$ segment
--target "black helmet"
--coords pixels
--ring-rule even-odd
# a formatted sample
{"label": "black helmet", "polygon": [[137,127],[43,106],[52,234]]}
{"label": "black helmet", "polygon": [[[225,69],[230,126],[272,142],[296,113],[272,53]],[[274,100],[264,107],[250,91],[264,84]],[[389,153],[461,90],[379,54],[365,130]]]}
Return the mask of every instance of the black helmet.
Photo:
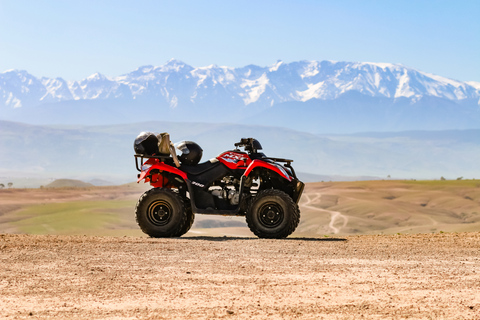
{"label": "black helmet", "polygon": [[201,159],[203,154],[203,150],[197,143],[190,141],[182,141],[180,142],[175,144],[175,147],[183,153],[178,157],[181,163],[185,165],[195,165],[199,163]]}
{"label": "black helmet", "polygon": [[150,132],[141,132],[137,137],[135,140],[134,145],[134,149],[137,154],[148,155],[158,154],[159,153],[158,144],[158,139],[156,135],[154,133]]}

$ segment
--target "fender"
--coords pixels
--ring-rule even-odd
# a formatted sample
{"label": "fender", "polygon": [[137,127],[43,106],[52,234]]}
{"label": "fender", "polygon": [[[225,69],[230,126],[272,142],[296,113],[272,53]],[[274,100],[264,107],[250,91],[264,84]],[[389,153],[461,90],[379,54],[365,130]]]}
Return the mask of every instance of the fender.
{"label": "fender", "polygon": [[[137,183],[146,178],[150,173],[153,170],[165,171],[170,172],[177,175],[181,177],[186,181],[188,179],[186,173],[178,169],[164,163],[157,160],[151,167],[146,170],[141,172],[138,177]],[[151,164],[150,160],[152,160],[153,159],[149,159],[149,160],[144,163],[147,164]]]}
{"label": "fender", "polygon": [[279,165],[277,165],[270,163],[257,159],[251,162],[251,163],[247,168],[244,174],[247,177],[253,169],[261,167],[271,170],[275,172],[284,178],[291,182],[292,181],[292,177],[285,172],[287,171],[279,169]]}

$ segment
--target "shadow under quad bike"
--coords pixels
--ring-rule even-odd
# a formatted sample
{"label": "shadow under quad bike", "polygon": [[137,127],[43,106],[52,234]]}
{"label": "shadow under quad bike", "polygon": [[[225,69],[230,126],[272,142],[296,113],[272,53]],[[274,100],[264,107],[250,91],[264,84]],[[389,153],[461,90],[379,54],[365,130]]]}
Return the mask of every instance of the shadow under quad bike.
{"label": "shadow under quad bike", "polygon": [[[291,234],[299,224],[300,214],[298,203],[304,188],[304,183],[298,179],[291,164],[293,160],[268,157],[258,151],[262,149],[260,142],[253,138],[242,138],[240,142],[234,144],[234,150],[224,152],[208,161],[199,164],[203,151],[195,142],[185,141],[172,145],[168,133],[158,134],[143,132],[136,139],[134,144],[136,164],[138,172],[138,181],[149,182],[153,188],[145,192],[138,200],[135,211],[137,222],[142,231],[152,237],[179,237],[187,232],[193,224],[195,214],[205,214],[235,216],[246,216],[246,221],[251,231],[260,238],[285,238]],[[182,153],[177,156],[175,149]],[[241,146],[245,151],[238,150]]]}

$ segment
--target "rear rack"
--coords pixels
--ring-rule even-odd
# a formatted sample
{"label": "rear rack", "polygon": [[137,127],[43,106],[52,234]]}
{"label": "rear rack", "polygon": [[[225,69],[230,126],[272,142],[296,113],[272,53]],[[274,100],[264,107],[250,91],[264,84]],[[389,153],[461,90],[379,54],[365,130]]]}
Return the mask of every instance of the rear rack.
{"label": "rear rack", "polygon": [[[139,154],[135,154],[134,156],[135,158],[136,168],[140,173],[141,171],[141,165],[143,164],[144,160],[144,158],[147,159],[151,158],[158,159],[163,162],[167,161],[167,159],[172,159],[170,155],[149,155]],[[138,160],[140,157],[140,167],[138,161]]]}

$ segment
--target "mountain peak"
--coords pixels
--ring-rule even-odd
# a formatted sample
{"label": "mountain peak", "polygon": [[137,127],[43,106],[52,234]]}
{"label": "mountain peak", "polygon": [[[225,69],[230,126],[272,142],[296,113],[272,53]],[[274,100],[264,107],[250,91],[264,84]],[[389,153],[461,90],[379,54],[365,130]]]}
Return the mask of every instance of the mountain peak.
{"label": "mountain peak", "polygon": [[372,66],[377,67],[384,70],[388,68],[392,69],[393,68],[406,68],[403,66],[398,64],[377,62],[357,62],[356,65],[361,66]]}
{"label": "mountain peak", "polygon": [[182,61],[173,58],[168,61],[164,65],[160,67],[163,71],[174,71],[178,72],[181,70],[187,70],[189,71],[193,69],[193,68]]}
{"label": "mountain peak", "polygon": [[96,81],[109,80],[106,76],[98,72],[96,72],[85,79],[85,80],[92,81]]}
{"label": "mountain peak", "polygon": [[1,73],[0,74],[0,75],[13,76],[17,77],[19,76],[23,78],[34,78],[34,76],[29,73],[25,70],[13,69],[9,69]]}
{"label": "mountain peak", "polygon": [[180,60],[173,58],[169,59],[164,65],[165,66],[170,66],[174,67],[181,66],[186,66],[187,64]]}
{"label": "mountain peak", "polygon": [[23,70],[13,69],[10,69],[6,70],[0,74],[15,73],[22,73],[27,71]]}
{"label": "mountain peak", "polygon": [[276,63],[275,63],[269,67],[269,71],[272,72],[277,71],[284,62],[281,60],[277,60]]}
{"label": "mountain peak", "polygon": [[475,88],[478,90],[480,90],[480,82],[473,81],[470,81],[466,82],[466,83]]}
{"label": "mountain peak", "polygon": [[146,73],[151,72],[154,68],[155,70],[155,66],[151,65],[144,65],[139,67],[135,70],[132,72],[137,72]]}

